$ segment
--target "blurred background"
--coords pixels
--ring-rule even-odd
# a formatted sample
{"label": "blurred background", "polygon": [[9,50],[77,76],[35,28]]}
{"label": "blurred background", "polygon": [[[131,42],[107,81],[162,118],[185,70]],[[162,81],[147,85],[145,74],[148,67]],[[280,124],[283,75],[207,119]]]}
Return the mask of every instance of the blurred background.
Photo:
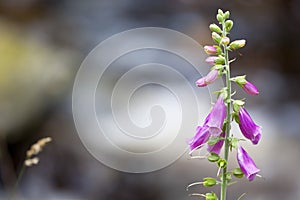
{"label": "blurred background", "polygon": [[[72,116],[72,87],[76,73],[85,57],[98,43],[114,34],[133,28],[151,26],[168,28],[182,32],[204,45],[211,43],[209,24],[216,21],[215,16],[218,8],[231,11],[231,18],[236,22],[231,34],[231,38],[245,38],[248,44],[236,54],[238,61],[232,65],[234,75],[247,74],[248,79],[256,84],[261,91],[258,97],[247,97],[247,106],[258,124],[263,126],[263,139],[257,147],[247,147],[259,167],[264,178],[258,178],[249,184],[245,179],[229,188],[228,199],[237,199],[243,192],[248,194],[242,199],[261,200],[300,199],[300,184],[299,180],[300,152],[300,95],[299,91],[300,79],[300,68],[297,63],[299,54],[300,20],[300,3],[296,0],[253,0],[249,1],[235,0],[218,1],[200,0],[125,0],[121,1],[111,0],[0,0],[0,167],[1,171],[0,190],[0,199],[7,199],[7,192],[13,187],[24,160],[26,150],[40,138],[49,136],[54,139],[39,156],[41,160],[39,164],[26,170],[18,188],[20,199],[62,199],[144,200],[195,199],[199,197],[189,197],[185,187],[192,182],[198,181],[205,176],[214,176],[216,169],[205,161],[191,160],[185,155],[173,164],[161,170],[145,174],[130,174],[116,171],[103,165],[91,156],[81,143],[76,131]],[[211,190],[195,186],[190,192],[204,193]]]}

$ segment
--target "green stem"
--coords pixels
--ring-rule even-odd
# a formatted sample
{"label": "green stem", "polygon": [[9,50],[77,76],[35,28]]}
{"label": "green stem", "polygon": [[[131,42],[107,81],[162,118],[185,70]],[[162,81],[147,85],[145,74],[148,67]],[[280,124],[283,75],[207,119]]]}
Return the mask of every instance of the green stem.
{"label": "green stem", "polygon": [[[230,135],[231,123],[231,98],[231,88],[230,73],[229,58],[228,54],[227,45],[223,45],[224,54],[225,58],[226,81],[227,93],[227,97],[226,101],[227,105],[227,110],[226,127],[225,144],[224,159],[226,160],[226,164],[228,162],[229,150],[229,143],[228,139]],[[227,167],[224,167],[222,173],[221,193],[221,200],[226,200],[227,182],[226,178],[227,172]],[[222,23],[223,29],[223,37],[226,37],[226,33],[225,26],[224,22]]]}
{"label": "green stem", "polygon": [[18,188],[20,180],[21,180],[26,168],[25,164],[23,164],[18,176],[12,192],[9,198],[11,200],[15,200],[15,196],[17,195]]}

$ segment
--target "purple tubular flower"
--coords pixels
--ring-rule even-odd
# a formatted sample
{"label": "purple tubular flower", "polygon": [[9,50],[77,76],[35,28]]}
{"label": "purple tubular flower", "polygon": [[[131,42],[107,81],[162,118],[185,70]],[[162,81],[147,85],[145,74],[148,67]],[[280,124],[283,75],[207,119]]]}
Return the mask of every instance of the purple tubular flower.
{"label": "purple tubular flower", "polygon": [[208,140],[210,136],[209,134],[208,127],[204,127],[198,126],[196,130],[196,132],[195,136],[191,139],[189,141],[190,150],[192,151],[192,150],[202,147]]}
{"label": "purple tubular flower", "polygon": [[252,141],[253,144],[257,144],[259,141],[261,137],[262,131],[260,126],[256,125],[249,114],[244,107],[240,107],[239,114],[239,126],[241,131],[246,138]]}
{"label": "purple tubular flower", "polygon": [[[216,144],[212,146],[208,145],[207,147],[207,151],[210,152],[211,152],[215,153],[219,155],[224,143],[224,139],[220,139],[222,140],[219,140]],[[220,137],[225,137],[225,132],[224,132],[222,133],[221,133]]]}
{"label": "purple tubular flower", "polygon": [[241,146],[239,146],[237,152],[237,160],[240,167],[242,171],[245,175],[249,181],[252,181],[255,177],[258,172],[260,172],[260,169],[258,169],[251,157],[248,154]]}
{"label": "purple tubular flower", "polygon": [[204,77],[203,77],[196,81],[196,85],[199,87],[203,87],[207,86],[207,85],[212,83],[217,79],[219,74],[218,70],[215,69],[211,71]]}
{"label": "purple tubular flower", "polygon": [[258,89],[255,85],[248,81],[246,81],[246,82],[242,87],[245,92],[251,95],[257,95],[259,94],[259,90]]}
{"label": "purple tubular flower", "polygon": [[214,105],[210,113],[207,117],[205,121],[205,126],[206,124],[209,128],[209,131],[212,136],[218,136],[221,134],[224,121],[226,117],[227,112],[226,111],[226,107],[223,99],[220,95],[217,101]]}
{"label": "purple tubular flower", "polygon": [[220,96],[209,114],[206,118],[203,126],[198,126],[197,129],[195,136],[191,139],[189,141],[190,151],[194,150],[194,149],[202,147],[204,143],[206,143],[210,136],[214,136],[215,137],[219,136],[222,132],[222,128],[224,121],[226,117],[226,106],[225,106],[223,98]]}
{"label": "purple tubular flower", "polygon": [[216,56],[211,56],[207,58],[206,58],[205,62],[207,62],[209,64],[214,65],[216,60],[220,57]]}

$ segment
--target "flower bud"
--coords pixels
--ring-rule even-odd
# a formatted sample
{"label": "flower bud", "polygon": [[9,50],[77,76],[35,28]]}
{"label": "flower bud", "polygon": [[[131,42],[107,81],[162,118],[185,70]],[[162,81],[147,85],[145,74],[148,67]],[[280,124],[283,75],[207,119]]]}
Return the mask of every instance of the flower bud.
{"label": "flower bud", "polygon": [[214,32],[212,32],[212,39],[218,44],[219,44],[222,38],[221,37],[218,33]]}
{"label": "flower bud", "polygon": [[223,11],[221,10],[223,9],[218,9],[218,14],[223,15],[224,15]]}
{"label": "flower bud", "polygon": [[208,85],[206,84],[205,79],[206,77],[204,77],[200,78],[200,79],[196,81],[196,85],[199,87],[204,87]]}
{"label": "flower bud", "polygon": [[246,40],[242,39],[243,40],[237,40],[233,41],[230,45],[230,49],[234,50],[244,47],[246,43]]}
{"label": "flower bud", "polygon": [[226,11],[223,16],[225,20],[229,18],[230,16],[230,12],[228,11]]}
{"label": "flower bud", "polygon": [[211,56],[207,58],[206,58],[205,62],[209,64],[214,65],[216,60],[220,57],[217,56]]}
{"label": "flower bud", "polygon": [[245,92],[251,95],[257,95],[259,94],[259,90],[258,89],[255,85],[248,81],[246,81],[246,82],[242,87]]}
{"label": "flower bud", "polygon": [[230,43],[230,39],[228,37],[224,37],[221,39],[221,43],[225,45],[229,44]]}
{"label": "flower bud", "polygon": [[220,22],[222,22],[224,19],[222,15],[221,14],[217,14],[217,20]]}
{"label": "flower bud", "polygon": [[217,53],[217,49],[216,46],[204,46],[204,51],[209,55],[215,55]]}
{"label": "flower bud", "polygon": [[217,25],[215,24],[210,24],[210,26],[209,27],[212,32],[216,32],[221,34],[222,32],[221,28]]}
{"label": "flower bud", "polygon": [[205,76],[196,81],[196,85],[199,87],[203,87],[207,86],[207,85],[212,83],[217,79],[219,74],[218,70],[214,69],[216,70],[212,70]]}
{"label": "flower bud", "polygon": [[206,199],[207,200],[218,200],[218,198],[216,194],[212,192],[213,193],[206,193],[205,197]]}
{"label": "flower bud", "polygon": [[209,177],[205,178],[203,180],[203,186],[207,187],[211,187],[217,184],[217,183],[216,179]]}
{"label": "flower bud", "polygon": [[223,168],[227,166],[227,161],[223,159],[219,159],[218,162],[218,166],[221,168]]}
{"label": "flower bud", "polygon": [[212,70],[206,75],[205,82],[206,84],[210,84],[214,82],[218,77],[219,73],[218,70]]}
{"label": "flower bud", "polygon": [[208,156],[208,160],[211,162],[217,162],[220,158],[218,154],[211,152],[211,154],[212,155]]}
{"label": "flower bud", "polygon": [[228,32],[232,29],[233,25],[233,21],[231,20],[227,20],[225,23],[225,27],[227,32]]}
{"label": "flower bud", "polygon": [[235,168],[233,171],[233,175],[237,178],[241,178],[245,175],[244,174],[240,168]]}

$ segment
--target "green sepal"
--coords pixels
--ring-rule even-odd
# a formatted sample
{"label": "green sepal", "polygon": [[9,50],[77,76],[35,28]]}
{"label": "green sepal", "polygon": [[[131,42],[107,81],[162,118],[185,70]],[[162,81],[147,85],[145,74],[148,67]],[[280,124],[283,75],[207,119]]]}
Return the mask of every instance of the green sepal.
{"label": "green sepal", "polygon": [[239,139],[237,138],[231,138],[230,137],[229,142],[230,151],[232,151],[232,149],[236,149],[238,146]]}
{"label": "green sepal", "polygon": [[233,110],[238,113],[240,109],[240,107],[244,105],[246,103],[242,100],[234,100],[233,103]]}
{"label": "green sepal", "polygon": [[241,87],[243,87],[244,83],[245,85],[247,81],[246,79],[246,75],[242,75],[244,76],[237,76],[230,79],[232,81],[236,82],[236,84],[237,84]]}
{"label": "green sepal", "polygon": [[240,124],[240,121],[239,116],[237,112],[233,112],[232,115],[233,121],[234,119],[236,123],[239,124]]}
{"label": "green sepal", "polygon": [[219,137],[215,137],[211,136],[208,141],[207,144],[211,146],[215,145],[220,139]]}
{"label": "green sepal", "polygon": [[217,59],[215,61],[216,64],[219,65],[217,64],[221,65],[225,63],[225,58],[223,56],[219,55]]}

